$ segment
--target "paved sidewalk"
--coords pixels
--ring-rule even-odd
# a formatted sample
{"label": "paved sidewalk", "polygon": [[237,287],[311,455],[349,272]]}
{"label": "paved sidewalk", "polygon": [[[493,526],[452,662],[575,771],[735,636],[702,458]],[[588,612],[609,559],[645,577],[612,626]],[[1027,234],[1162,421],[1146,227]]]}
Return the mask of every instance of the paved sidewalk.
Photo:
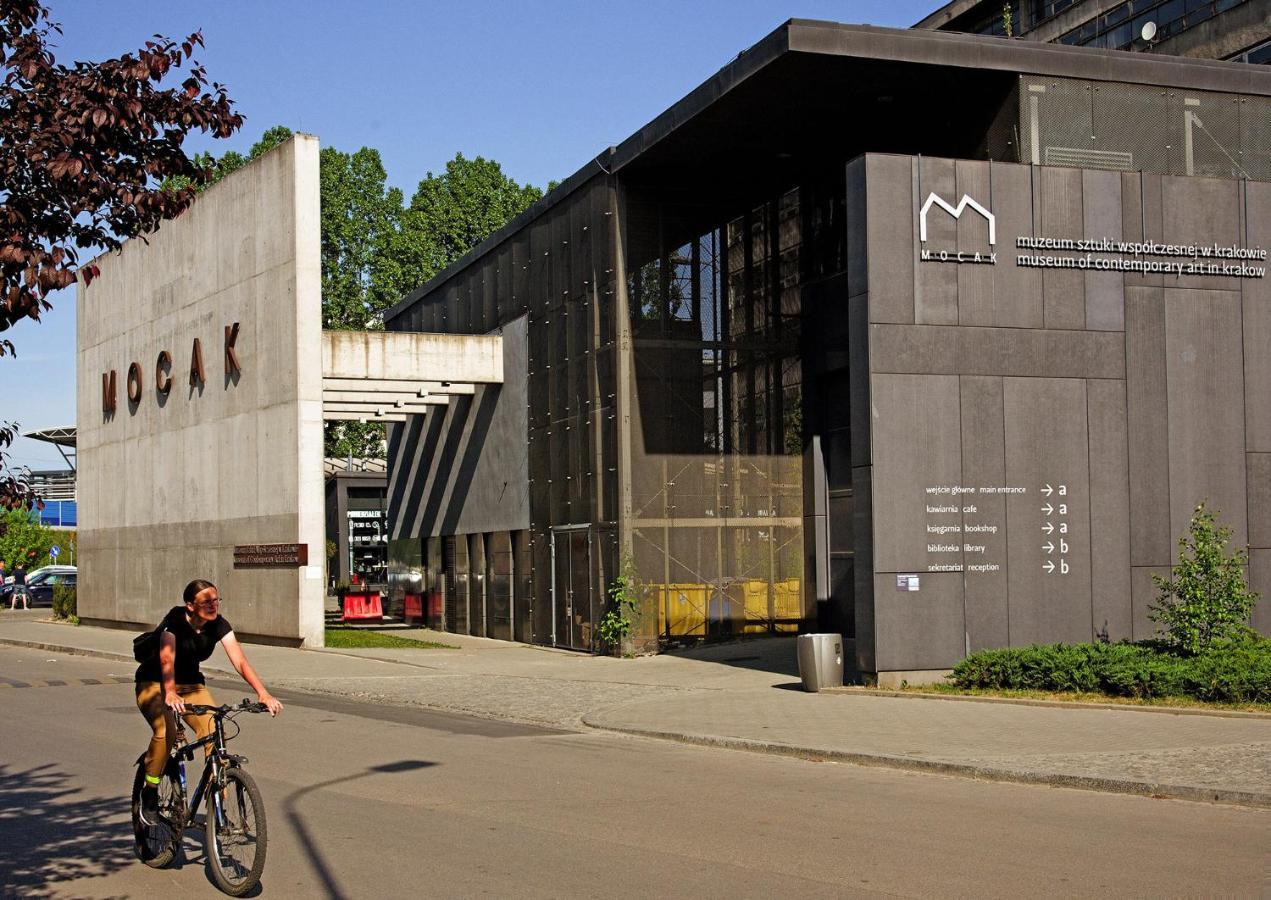
{"label": "paved sidewalk", "polygon": [[[882,696],[852,692],[802,693],[793,666],[793,639],[780,639],[708,648],[700,652],[622,660],[421,630],[393,632],[457,645],[455,650],[300,650],[252,645],[248,655],[272,689],[321,693],[580,729],[590,727],[702,744],[991,778],[1271,808],[1271,717],[1167,714],[1126,709],[1059,708]],[[121,659],[121,673],[131,673],[131,632],[40,622],[46,611],[0,613],[0,642]],[[233,675],[220,653],[204,667],[210,674]]]}

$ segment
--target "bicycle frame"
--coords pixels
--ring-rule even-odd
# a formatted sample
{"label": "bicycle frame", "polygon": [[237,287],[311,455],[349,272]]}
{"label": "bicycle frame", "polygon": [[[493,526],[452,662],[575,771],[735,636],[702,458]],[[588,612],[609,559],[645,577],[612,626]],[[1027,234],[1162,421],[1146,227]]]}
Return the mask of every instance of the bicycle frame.
{"label": "bicycle frame", "polygon": [[[181,790],[187,790],[184,768],[184,760],[193,761],[194,754],[199,748],[212,744],[213,749],[206,759],[204,767],[194,793],[188,802],[185,820],[182,824],[183,828],[194,824],[195,816],[203,801],[205,792],[215,779],[219,778],[222,767],[229,765],[237,766],[248,762],[248,758],[227,752],[223,726],[224,716],[213,715],[213,732],[191,743],[184,739],[185,725],[177,719],[177,741],[169,756],[179,763]],[[219,802],[214,804],[218,820],[222,813]]]}

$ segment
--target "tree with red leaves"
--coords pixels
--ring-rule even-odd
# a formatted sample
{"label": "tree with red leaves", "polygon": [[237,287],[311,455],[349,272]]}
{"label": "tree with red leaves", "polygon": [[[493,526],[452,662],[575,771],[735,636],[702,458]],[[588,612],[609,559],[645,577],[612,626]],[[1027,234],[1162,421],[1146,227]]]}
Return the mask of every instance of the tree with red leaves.
{"label": "tree with red leaves", "polygon": [[[182,142],[196,129],[225,139],[243,125],[223,85],[211,83],[192,53],[204,41],[198,31],[179,43],[157,35],[136,52],[99,63],[56,64],[48,39],[62,31],[38,0],[0,0],[0,333],[24,318],[38,319],[50,307],[48,293],[72,285],[80,273],[87,283],[99,273],[94,265],[79,266],[80,255],[118,249],[126,239],[150,233],[186,209],[212,174],[209,167],[186,155]],[[8,471],[3,452],[15,434],[12,423],[0,423],[0,507],[25,506],[33,500],[23,480]],[[0,357],[16,352],[11,340],[0,337]],[[162,84],[185,74],[179,85],[164,88]]]}

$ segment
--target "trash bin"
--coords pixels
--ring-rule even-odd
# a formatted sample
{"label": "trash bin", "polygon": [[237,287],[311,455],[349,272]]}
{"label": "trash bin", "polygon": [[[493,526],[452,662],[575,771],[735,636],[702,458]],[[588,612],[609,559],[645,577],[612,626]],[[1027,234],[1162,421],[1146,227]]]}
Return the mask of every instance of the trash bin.
{"label": "trash bin", "polygon": [[844,682],[843,642],[840,634],[800,634],[797,639],[797,660],[803,687],[807,692],[816,692],[828,687],[841,687]]}

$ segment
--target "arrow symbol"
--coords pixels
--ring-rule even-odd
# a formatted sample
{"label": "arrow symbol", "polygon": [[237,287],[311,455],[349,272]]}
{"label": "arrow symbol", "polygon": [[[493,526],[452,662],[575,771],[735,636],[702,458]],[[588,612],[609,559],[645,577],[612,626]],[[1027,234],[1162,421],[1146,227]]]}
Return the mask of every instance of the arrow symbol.
{"label": "arrow symbol", "polygon": [[1040,509],[1047,515],[1053,514],[1054,507],[1048,503]]}
{"label": "arrow symbol", "polygon": [[1054,525],[1048,522],[1042,526],[1042,529],[1045,533],[1050,534],[1054,531]]}
{"label": "arrow symbol", "polygon": [[1045,545],[1043,545],[1043,550],[1044,548],[1048,554],[1053,552],[1055,548],[1052,542],[1047,541],[1049,542]]}
{"label": "arrow symbol", "polygon": [[1045,496],[1049,497],[1053,492],[1052,486],[1047,483],[1044,488],[1042,492],[1043,492]]}
{"label": "arrow symbol", "polygon": [[1053,561],[1048,561],[1043,567],[1048,574],[1053,572],[1055,568]]}

